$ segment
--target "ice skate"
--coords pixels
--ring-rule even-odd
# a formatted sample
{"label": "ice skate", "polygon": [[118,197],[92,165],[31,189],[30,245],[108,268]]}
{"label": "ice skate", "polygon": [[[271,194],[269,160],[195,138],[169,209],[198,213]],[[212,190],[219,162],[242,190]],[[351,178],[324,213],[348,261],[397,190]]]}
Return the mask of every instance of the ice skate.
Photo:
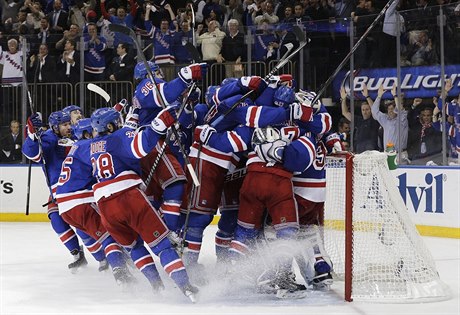
{"label": "ice skate", "polygon": [[309,284],[313,286],[313,290],[329,290],[333,282],[333,279],[331,273],[332,269],[330,265],[325,261],[321,259],[317,261],[316,261],[314,266],[315,272],[315,276]]}
{"label": "ice skate", "polygon": [[151,281],[150,284],[152,288],[152,290],[154,294],[158,294],[165,289],[164,285],[161,279],[159,279],[155,281]]}
{"label": "ice skate", "polygon": [[282,299],[298,299],[303,298],[307,296],[307,288],[303,285],[295,282],[295,276],[293,272],[289,271],[281,271],[275,272],[268,270],[259,277],[257,281],[257,288],[259,293],[271,294],[275,294],[276,297]]}
{"label": "ice skate", "polygon": [[123,292],[124,291],[128,289],[136,282],[134,277],[129,271],[127,268],[119,267],[114,267],[112,271],[117,284],[122,287]]}
{"label": "ice skate", "polygon": [[190,284],[188,284],[182,288],[181,289],[181,290],[185,296],[189,298],[192,303],[196,303],[197,301],[197,297],[199,290],[198,288]]}
{"label": "ice skate", "polygon": [[101,272],[105,271],[109,269],[109,264],[107,260],[108,259],[104,259],[100,261],[99,260],[99,264],[98,271]]}
{"label": "ice skate", "polygon": [[203,286],[209,283],[207,276],[206,269],[202,264],[196,263],[192,263],[194,264],[186,265],[186,269],[190,279],[190,281],[200,286]]}
{"label": "ice skate", "polygon": [[80,250],[76,249],[72,251],[71,252],[74,258],[74,262],[70,263],[68,266],[68,267],[72,273],[76,273],[80,267],[86,266],[88,263],[85,257],[84,252],[82,246],[80,246]]}

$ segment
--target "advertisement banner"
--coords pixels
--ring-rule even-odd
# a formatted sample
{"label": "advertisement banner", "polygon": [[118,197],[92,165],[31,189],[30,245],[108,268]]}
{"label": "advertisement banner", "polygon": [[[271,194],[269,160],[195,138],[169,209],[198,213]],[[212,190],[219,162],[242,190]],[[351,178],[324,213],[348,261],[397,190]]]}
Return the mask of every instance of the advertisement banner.
{"label": "advertisement banner", "polygon": [[[406,99],[417,98],[431,98],[438,95],[438,91],[440,91],[442,82],[440,70],[440,66],[421,66],[417,67],[401,67],[401,89]],[[361,92],[364,86],[367,85],[371,98],[375,99],[380,85],[383,85],[386,90],[390,90],[397,80],[397,68],[378,68],[376,69],[367,69],[355,70],[354,76],[354,86],[355,98],[359,99],[363,99]],[[445,78],[451,78],[453,87],[448,96],[457,97],[460,93],[460,65],[449,65],[445,67]],[[347,89],[348,95],[351,88],[349,71],[341,71],[333,81],[333,96],[335,100],[340,99],[340,89],[342,85]],[[393,98],[390,93],[383,94],[384,99]]]}
{"label": "advertisement banner", "polygon": [[413,221],[417,225],[440,226],[456,228],[460,228],[460,195],[459,191],[460,185],[460,169],[457,167],[401,167],[391,172],[396,175],[395,176],[399,191],[405,203]]}
{"label": "advertisement banner", "polygon": [[[415,167],[409,166],[399,168],[393,171],[395,182],[412,220],[418,227],[423,226],[427,232],[425,235],[460,237],[460,167]],[[0,214],[3,221],[25,221],[30,219],[24,215],[25,210],[27,190],[27,166],[6,167],[1,165],[0,170]],[[46,185],[43,173],[40,167],[34,166],[32,170],[32,176],[30,196],[30,214],[42,214],[42,221],[46,220],[46,208],[41,206],[48,201],[49,191]]]}

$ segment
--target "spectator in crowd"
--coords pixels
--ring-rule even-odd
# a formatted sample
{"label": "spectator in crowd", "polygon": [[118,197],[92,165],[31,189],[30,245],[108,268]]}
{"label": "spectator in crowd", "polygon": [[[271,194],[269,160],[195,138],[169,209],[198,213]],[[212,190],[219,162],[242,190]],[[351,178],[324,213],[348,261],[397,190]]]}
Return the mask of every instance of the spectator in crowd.
{"label": "spectator in crowd", "polygon": [[203,30],[203,24],[199,24],[197,28],[196,40],[198,45],[201,45],[201,49],[203,57],[203,61],[205,61],[211,64],[216,62],[217,58],[221,51],[223,38],[225,37],[225,33],[220,30],[220,24],[216,21],[211,21],[208,26],[208,30],[200,35]]}
{"label": "spectator in crowd", "polygon": [[349,151],[350,149],[350,129],[351,131],[350,125],[351,123],[347,118],[343,117],[339,119],[338,128],[338,132],[341,141],[342,147],[345,151]]}
{"label": "spectator in crowd", "polygon": [[433,110],[432,106],[428,106],[420,105],[421,101],[418,106],[413,110],[416,114],[416,120],[411,126],[409,130],[407,150],[409,160],[414,164],[425,164],[430,160],[438,163],[442,160],[442,156],[439,154],[442,149],[442,133],[438,131],[433,127],[432,122]]}
{"label": "spectator in crowd", "polygon": [[224,15],[224,8],[219,4],[220,0],[208,0],[206,4],[203,9],[203,16],[204,20],[211,18],[217,21],[221,24],[223,23]]}
{"label": "spectator in crowd", "polygon": [[97,31],[97,26],[93,23],[89,23],[87,26],[88,33],[84,35],[85,52],[84,53],[84,69],[85,81],[102,81],[104,78],[104,73],[106,64],[104,52],[106,48],[106,41],[104,37],[98,36]]}
{"label": "spectator in crowd", "polygon": [[428,65],[432,65],[438,63],[438,59],[435,51],[433,47],[432,39],[428,37],[428,33],[425,29],[420,31],[413,31],[409,32],[409,44],[406,49],[406,60],[405,64],[415,66]]}
{"label": "spectator in crowd", "polygon": [[51,83],[56,81],[56,60],[53,56],[49,54],[48,45],[46,44],[40,44],[38,55],[33,55],[30,57],[30,61],[28,69],[28,78],[29,82],[47,83]]}
{"label": "spectator in crowd", "polygon": [[[292,31],[292,25],[286,24],[280,24],[276,26],[275,32],[278,38],[277,42],[270,43],[271,45],[276,51],[269,60],[279,60],[286,52],[291,47],[293,52],[299,45],[299,43],[296,37]],[[295,57],[290,61],[294,62],[298,56],[293,56]]]}
{"label": "spectator in crowd", "polygon": [[180,29],[178,24],[174,36],[174,45],[173,50],[176,58],[176,62],[180,64],[189,63],[193,60],[185,46],[188,43],[193,43],[193,31],[190,26],[190,22],[186,19],[185,20],[181,20]]}
{"label": "spectator in crowd", "polygon": [[365,86],[362,93],[366,100],[367,101],[362,102],[360,107],[361,111],[361,115],[355,115],[352,118],[352,114],[349,110],[346,103],[347,95],[344,87],[342,87],[340,91],[341,97],[341,101],[342,115],[351,122],[353,118],[354,126],[353,149],[353,153],[361,153],[368,150],[378,150],[378,137],[379,123],[372,117],[371,108],[373,102],[368,93],[367,85]]}
{"label": "spectator in crowd", "polygon": [[292,6],[288,5],[284,7],[284,13],[282,18],[280,20],[281,23],[294,23],[295,20],[294,15],[294,10]]}
{"label": "spectator in crowd", "polygon": [[204,0],[193,0],[192,4],[194,8],[195,14],[196,23],[202,23],[204,20],[203,14],[203,10],[206,4],[206,1]]}
{"label": "spectator in crowd", "polygon": [[150,19],[150,12],[154,7],[150,5],[147,6],[145,16],[145,27],[148,33],[147,35],[152,38],[153,42],[154,60],[156,64],[175,64],[175,58],[173,49],[174,45],[174,30],[170,30],[170,21],[174,21],[176,17],[170,5],[167,4],[163,7],[170,13],[170,20],[165,18],[161,20],[161,23],[159,28],[153,25]]}
{"label": "spectator in crowd", "polygon": [[[126,8],[120,5],[116,10],[116,15],[112,15],[107,12],[105,5],[106,0],[100,0],[100,6],[101,12],[105,19],[109,20],[111,23],[124,25],[128,27],[133,27],[133,22],[137,12],[137,6],[134,0],[129,0],[130,7],[131,9],[129,14],[127,14]],[[119,43],[126,43],[133,44],[132,39],[127,35],[116,32],[114,36],[114,47],[118,46]]]}
{"label": "spectator in crowd", "polygon": [[10,132],[1,139],[0,143],[0,147],[4,155],[5,160],[2,162],[9,163],[21,163],[22,159],[22,150],[21,152],[22,144],[22,136],[20,130],[20,123],[16,120],[12,120],[10,123]]}
{"label": "spectator in crowd", "polygon": [[53,11],[49,12],[47,16],[49,21],[50,21],[50,25],[52,29],[60,33],[64,33],[64,31],[68,29],[69,26],[68,21],[69,16],[67,12],[62,8],[62,1],[60,0],[54,0],[53,7]]}
{"label": "spectator in crowd", "polygon": [[35,2],[34,2],[30,0],[26,0],[24,3],[24,7],[25,7],[30,11],[27,15],[27,24],[31,26],[32,27],[34,31],[38,31],[40,28],[41,19],[45,17],[45,15],[42,9],[41,3],[37,1]]}
{"label": "spectator in crowd", "polygon": [[109,69],[108,77],[110,81],[132,81],[133,79],[134,68],[136,64],[133,56],[128,53],[129,45],[125,43],[119,43],[116,50],[118,57],[114,58],[111,65]]}
{"label": "spectator in crowd", "polygon": [[5,1],[0,1],[1,17],[0,15],[1,18],[0,29],[2,25],[6,26],[7,22],[7,21],[11,21],[9,26],[11,26],[12,21],[17,15],[22,5],[22,2],[15,0],[7,0]]}
{"label": "spectator in crowd", "polygon": [[47,44],[50,54],[55,55],[57,54],[56,49],[56,43],[60,40],[61,36],[54,30],[50,28],[48,18],[44,16],[40,21],[40,27],[37,33],[37,36],[30,38],[31,44],[31,51],[34,53],[38,52],[39,48],[41,44]]}
{"label": "spectator in crowd", "polygon": [[0,64],[3,65],[2,78],[2,84],[9,84],[15,86],[19,86],[22,82],[23,73],[22,62],[22,52],[18,50],[18,41],[13,38],[8,40],[8,51],[4,51],[0,45]]}
{"label": "spectator in crowd", "polygon": [[31,26],[27,24],[27,12],[23,10],[19,10],[15,19],[11,18],[5,20],[5,26],[6,28],[11,30],[12,33],[19,33],[19,30],[21,26],[25,25],[27,27],[28,33],[32,27]]}
{"label": "spectator in crowd", "polygon": [[389,7],[385,13],[383,25],[383,30],[380,37],[379,41],[380,59],[380,66],[385,67],[396,67],[396,39],[397,35],[403,33],[404,27],[404,19],[402,15],[399,15],[399,21],[396,20],[398,16],[396,13],[397,9],[400,4],[401,0],[395,0]]}
{"label": "spectator in crowd", "polygon": [[228,33],[223,39],[221,52],[218,56],[218,61],[230,63],[225,65],[225,77],[241,77],[243,74],[243,65],[240,63],[246,61],[246,49],[244,41],[244,35],[239,32],[239,23],[236,19],[232,19],[228,21]]}
{"label": "spectator in crowd", "polygon": [[252,61],[262,61],[264,62],[271,59],[275,58],[276,50],[273,44],[278,42],[278,40],[273,31],[273,26],[270,26],[267,21],[263,21],[257,28],[256,34],[254,42],[254,47],[252,50]]}
{"label": "spectator in crowd", "polygon": [[253,13],[253,18],[254,24],[258,25],[262,23],[262,21],[266,21],[270,24],[275,24],[279,22],[279,17],[275,14],[274,9],[274,5],[272,1],[268,0],[262,3],[262,5],[261,10]]}
{"label": "spectator in crowd", "polygon": [[301,3],[296,3],[294,6],[294,14],[292,18],[291,18],[293,22],[297,25],[303,25],[305,22],[310,21],[311,21],[311,18],[310,17],[305,15],[305,9]]}
{"label": "spectator in crowd", "polygon": [[229,0],[227,5],[225,6],[224,25],[228,25],[228,20],[229,22],[232,18],[238,21],[239,25],[239,30],[241,33],[245,33],[243,21],[243,15],[244,11],[243,6],[241,2],[241,0]]}
{"label": "spectator in crowd", "polygon": [[[391,91],[394,100],[385,104],[387,113],[380,112],[380,105],[381,99],[385,91],[383,85],[380,85],[377,93],[377,97],[372,105],[371,110],[373,118],[379,122],[383,129],[383,148],[391,141],[395,146],[396,151],[400,152],[405,151],[407,147],[408,131],[408,121],[407,117],[408,113],[400,103],[399,98],[396,94],[396,85],[394,85]],[[399,131],[401,136],[399,138]]]}
{"label": "spectator in crowd", "polygon": [[[85,5],[83,1],[79,0],[80,1],[75,1],[75,5],[72,5],[69,9],[69,23],[78,25],[80,29],[83,29],[88,21],[87,22],[86,15],[87,17],[86,10],[87,6]],[[91,21],[94,22],[96,21]]]}
{"label": "spectator in crowd", "polygon": [[79,64],[80,59],[76,53],[75,49],[76,41],[70,39],[65,42],[64,51],[57,63],[57,71],[62,83],[63,82],[68,82],[72,84],[76,84],[80,79],[80,62]]}
{"label": "spectator in crowd", "polygon": [[69,29],[70,30],[66,30],[63,32],[63,36],[56,44],[56,49],[58,53],[63,53],[61,52],[65,49],[65,45],[68,40],[72,40],[72,41],[76,42],[79,40],[80,34],[80,30],[77,24],[72,24]]}

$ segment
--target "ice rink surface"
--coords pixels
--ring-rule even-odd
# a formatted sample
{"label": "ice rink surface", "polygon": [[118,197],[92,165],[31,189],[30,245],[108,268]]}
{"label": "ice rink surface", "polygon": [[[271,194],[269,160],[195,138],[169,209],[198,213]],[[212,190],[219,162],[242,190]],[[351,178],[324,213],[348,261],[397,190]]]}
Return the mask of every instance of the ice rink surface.
{"label": "ice rink surface", "polygon": [[207,269],[209,283],[200,289],[199,303],[192,305],[173,284],[160,269],[167,290],[154,297],[147,282],[139,272],[135,273],[138,281],[134,291],[124,292],[116,285],[110,272],[101,273],[97,271],[97,262],[86,252],[89,263],[88,267],[75,274],[69,272],[67,265],[72,259],[53,231],[49,223],[0,223],[0,315],[19,314],[170,314],[274,314],[280,315],[289,314],[359,314],[399,314],[403,315],[416,314],[460,314],[460,239],[423,238],[432,253],[442,280],[450,287],[452,298],[446,301],[420,304],[382,304],[358,302],[343,302],[343,282],[335,282],[329,292],[311,292],[307,298],[296,300],[279,300],[272,296],[258,294],[248,285],[243,285],[241,281],[223,280],[217,274],[214,255],[214,234],[217,228],[213,225],[206,230],[201,262]]}

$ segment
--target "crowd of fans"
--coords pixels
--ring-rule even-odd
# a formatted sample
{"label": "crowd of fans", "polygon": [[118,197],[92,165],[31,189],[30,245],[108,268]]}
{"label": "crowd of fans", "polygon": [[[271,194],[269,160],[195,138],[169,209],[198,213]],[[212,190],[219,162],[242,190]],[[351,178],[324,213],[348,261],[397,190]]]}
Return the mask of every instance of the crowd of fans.
{"label": "crowd of fans", "polygon": [[[291,31],[294,24],[302,27],[311,39],[305,54],[305,63],[317,66],[316,79],[323,82],[348,52],[350,45],[347,30],[351,18],[355,26],[354,36],[357,41],[387,2],[386,0],[299,0],[295,1],[265,0],[87,0],[1,0],[0,59],[3,65],[2,84],[21,85],[24,71],[21,66],[20,38],[25,37],[28,43],[27,58],[27,79],[37,83],[93,81],[131,81],[136,60],[132,39],[125,35],[111,32],[108,27],[109,23],[123,24],[133,28],[145,44],[144,53],[160,65],[189,63],[192,59],[184,45],[194,40],[205,62],[222,65],[221,77],[214,78],[219,82],[225,77],[242,76],[246,61],[268,62],[279,59],[284,46],[296,40]],[[460,5],[451,0],[397,0],[355,53],[356,68],[373,67],[395,67],[397,58],[388,58],[396,50],[395,36],[399,32],[401,36],[401,66],[435,65],[440,63],[439,12],[441,4],[447,20],[444,24],[445,62],[449,64],[460,63],[459,45]],[[401,150],[408,150],[407,160],[416,158],[424,152],[412,152],[410,148],[423,136],[431,135],[431,124],[427,118],[432,116],[434,104],[421,104],[419,98],[413,101],[414,109],[406,112],[403,106],[396,105],[398,99],[380,104],[380,99],[371,100],[366,90],[362,92],[365,100],[361,105],[362,116],[355,117],[355,138],[353,151],[358,152],[372,148],[383,150],[386,142],[391,140],[390,129],[394,134],[394,127],[387,127],[398,114],[402,113],[407,124],[403,126],[405,137]],[[351,115],[342,96],[342,119],[337,119],[336,127],[344,136],[344,145],[348,145]],[[243,35],[253,33],[252,56],[247,56],[247,40]],[[84,78],[80,77],[80,50],[84,50]],[[10,68],[5,64],[6,59],[13,60]],[[441,141],[433,141],[437,151]],[[421,141],[430,147],[421,151],[431,150],[432,145]],[[369,122],[369,116],[376,121]],[[306,88],[310,81],[306,78]]]}

